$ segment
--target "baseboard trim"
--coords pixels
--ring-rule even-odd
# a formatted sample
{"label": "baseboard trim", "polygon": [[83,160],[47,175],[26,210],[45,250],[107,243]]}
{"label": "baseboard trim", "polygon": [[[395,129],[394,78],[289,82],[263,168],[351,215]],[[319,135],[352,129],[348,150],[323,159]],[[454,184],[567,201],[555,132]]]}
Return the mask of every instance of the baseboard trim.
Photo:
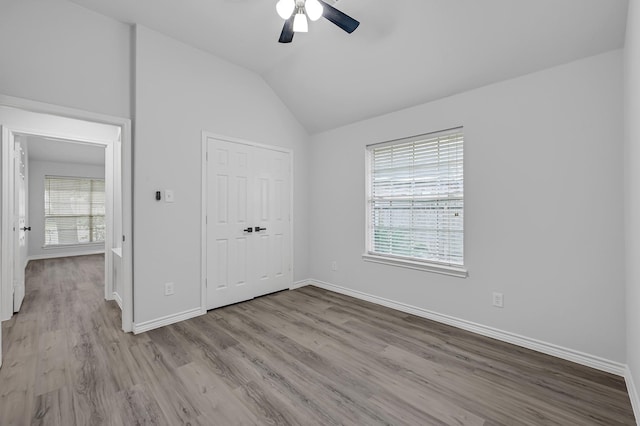
{"label": "baseboard trim", "polygon": [[313,284],[313,281],[309,280],[302,280],[300,281],[294,282],[289,288],[289,290],[293,290],[307,286]]}
{"label": "baseboard trim", "polygon": [[640,395],[637,388],[631,371],[627,365],[626,367],[624,376],[629,396],[633,409],[634,414],[636,419],[636,423],[640,426]]}
{"label": "baseboard trim", "polygon": [[78,251],[73,251],[61,253],[47,253],[36,255],[29,256],[27,260],[28,261],[48,259],[67,257],[71,257],[89,255],[102,254],[106,253],[104,249],[100,249],[96,250]]}
{"label": "baseboard trim", "polygon": [[121,297],[118,293],[114,291],[112,294],[112,299],[116,301],[116,302],[122,311],[123,306],[123,302]]}
{"label": "baseboard trim", "polygon": [[197,307],[189,310],[148,321],[133,324],[133,333],[138,334],[186,320],[199,316],[203,314],[201,307]]}
{"label": "baseboard trim", "polygon": [[431,311],[421,308],[343,287],[317,280],[311,279],[308,284],[321,288],[384,306],[431,320],[519,346],[570,361],[606,372],[620,376],[625,376],[626,365],[599,357],[553,344],[534,339],[469,321]]}

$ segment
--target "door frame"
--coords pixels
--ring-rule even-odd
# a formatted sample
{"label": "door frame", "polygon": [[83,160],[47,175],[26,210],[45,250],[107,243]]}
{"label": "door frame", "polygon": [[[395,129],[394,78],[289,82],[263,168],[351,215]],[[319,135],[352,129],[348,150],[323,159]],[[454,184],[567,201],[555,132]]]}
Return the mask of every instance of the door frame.
{"label": "door frame", "polygon": [[[119,229],[117,225],[121,225],[122,235],[122,277],[123,281],[122,308],[122,329],[126,332],[132,331],[133,317],[132,262],[132,183],[131,160],[131,120],[124,118],[112,116],[13,97],[0,94],[0,106],[13,108],[24,113],[46,114],[55,118],[69,118],[91,123],[104,124],[119,128],[120,141],[99,141],[57,132],[53,133],[44,126],[36,124],[26,129],[0,123],[2,127],[2,175],[3,203],[6,191],[14,186],[13,178],[5,179],[5,153],[9,132],[18,134],[35,135],[104,146],[106,150],[105,154],[105,167],[113,166],[112,160],[119,144],[120,148],[120,169],[121,175],[119,192],[116,187],[115,196],[111,190],[112,201],[116,199],[119,193],[121,201],[121,217],[116,219],[112,216],[111,230]],[[2,207],[2,226],[0,233],[2,251],[1,255],[2,265],[9,265],[5,261],[11,261],[12,250],[6,250],[12,234],[7,222],[12,218]],[[9,303],[8,299],[9,287],[8,274],[3,266],[3,273],[0,282],[0,304],[2,315],[7,316],[5,311]],[[105,299],[113,300],[113,284],[111,266],[113,262],[106,260],[105,281]],[[105,259],[112,259],[111,250],[115,245],[110,231],[105,242]],[[109,208],[114,209],[113,201]]]}
{"label": "door frame", "polygon": [[295,270],[295,259],[293,246],[294,240],[294,217],[293,213],[294,199],[294,151],[290,149],[278,146],[254,142],[238,138],[226,136],[206,131],[202,131],[201,154],[201,177],[202,181],[201,186],[202,190],[201,195],[201,313],[206,315],[207,309],[207,202],[208,190],[207,167],[207,154],[208,156],[207,144],[209,139],[239,144],[286,153],[290,156],[290,202],[289,211],[290,219],[289,230],[290,234],[291,260],[292,277]]}

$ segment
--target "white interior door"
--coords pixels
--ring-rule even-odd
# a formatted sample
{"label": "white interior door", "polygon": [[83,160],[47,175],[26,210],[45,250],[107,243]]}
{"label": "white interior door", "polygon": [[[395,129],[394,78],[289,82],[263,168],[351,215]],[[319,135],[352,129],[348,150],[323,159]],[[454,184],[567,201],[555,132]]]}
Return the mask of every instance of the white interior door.
{"label": "white interior door", "polygon": [[284,152],[238,143],[209,138],[207,142],[206,211],[206,254],[207,310],[250,299],[254,297],[288,288],[291,284],[292,275],[290,245],[290,155]]}
{"label": "white interior door", "polygon": [[15,247],[13,259],[14,263],[13,271],[14,301],[13,306],[14,312],[18,312],[21,306],[25,293],[25,266],[27,255],[26,232],[29,228],[26,227],[26,163],[25,152],[20,142],[15,141],[14,158],[14,183],[15,187],[14,194],[14,241]]}
{"label": "white interior door", "polygon": [[263,148],[253,148],[252,172],[253,178],[253,202],[252,206],[254,231],[253,240],[254,252],[253,265],[255,266],[254,277],[258,282],[256,296],[282,290],[290,287],[292,279],[291,270],[290,235],[290,154]]}
{"label": "white interior door", "polygon": [[252,197],[249,172],[249,158],[251,154],[251,147],[222,141],[210,141],[208,145],[207,196],[207,310],[252,298],[256,289],[250,288],[256,284],[250,279],[252,272],[249,238],[253,230],[249,215],[249,201]]}

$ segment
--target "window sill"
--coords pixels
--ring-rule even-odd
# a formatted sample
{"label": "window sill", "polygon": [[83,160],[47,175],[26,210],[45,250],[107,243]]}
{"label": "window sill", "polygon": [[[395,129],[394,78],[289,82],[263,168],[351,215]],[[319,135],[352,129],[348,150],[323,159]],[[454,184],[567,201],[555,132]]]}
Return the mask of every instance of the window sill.
{"label": "window sill", "polygon": [[51,245],[43,245],[42,248],[46,250],[50,249],[54,249],[77,248],[97,248],[104,247],[104,242],[99,242],[101,243],[91,243],[73,244]]}
{"label": "window sill", "polygon": [[415,261],[407,259],[377,255],[368,253],[366,253],[361,256],[365,261],[418,270],[442,274],[461,278],[465,278],[468,276],[468,272],[466,268],[459,266],[454,266],[434,263]]}

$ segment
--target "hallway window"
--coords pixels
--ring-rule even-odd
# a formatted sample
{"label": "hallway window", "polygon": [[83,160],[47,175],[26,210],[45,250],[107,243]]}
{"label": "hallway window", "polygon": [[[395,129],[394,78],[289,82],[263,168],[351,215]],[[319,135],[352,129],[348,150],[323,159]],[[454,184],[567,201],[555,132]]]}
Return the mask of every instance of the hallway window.
{"label": "hallway window", "polygon": [[45,247],[52,246],[102,243],[105,239],[105,179],[45,176]]}

